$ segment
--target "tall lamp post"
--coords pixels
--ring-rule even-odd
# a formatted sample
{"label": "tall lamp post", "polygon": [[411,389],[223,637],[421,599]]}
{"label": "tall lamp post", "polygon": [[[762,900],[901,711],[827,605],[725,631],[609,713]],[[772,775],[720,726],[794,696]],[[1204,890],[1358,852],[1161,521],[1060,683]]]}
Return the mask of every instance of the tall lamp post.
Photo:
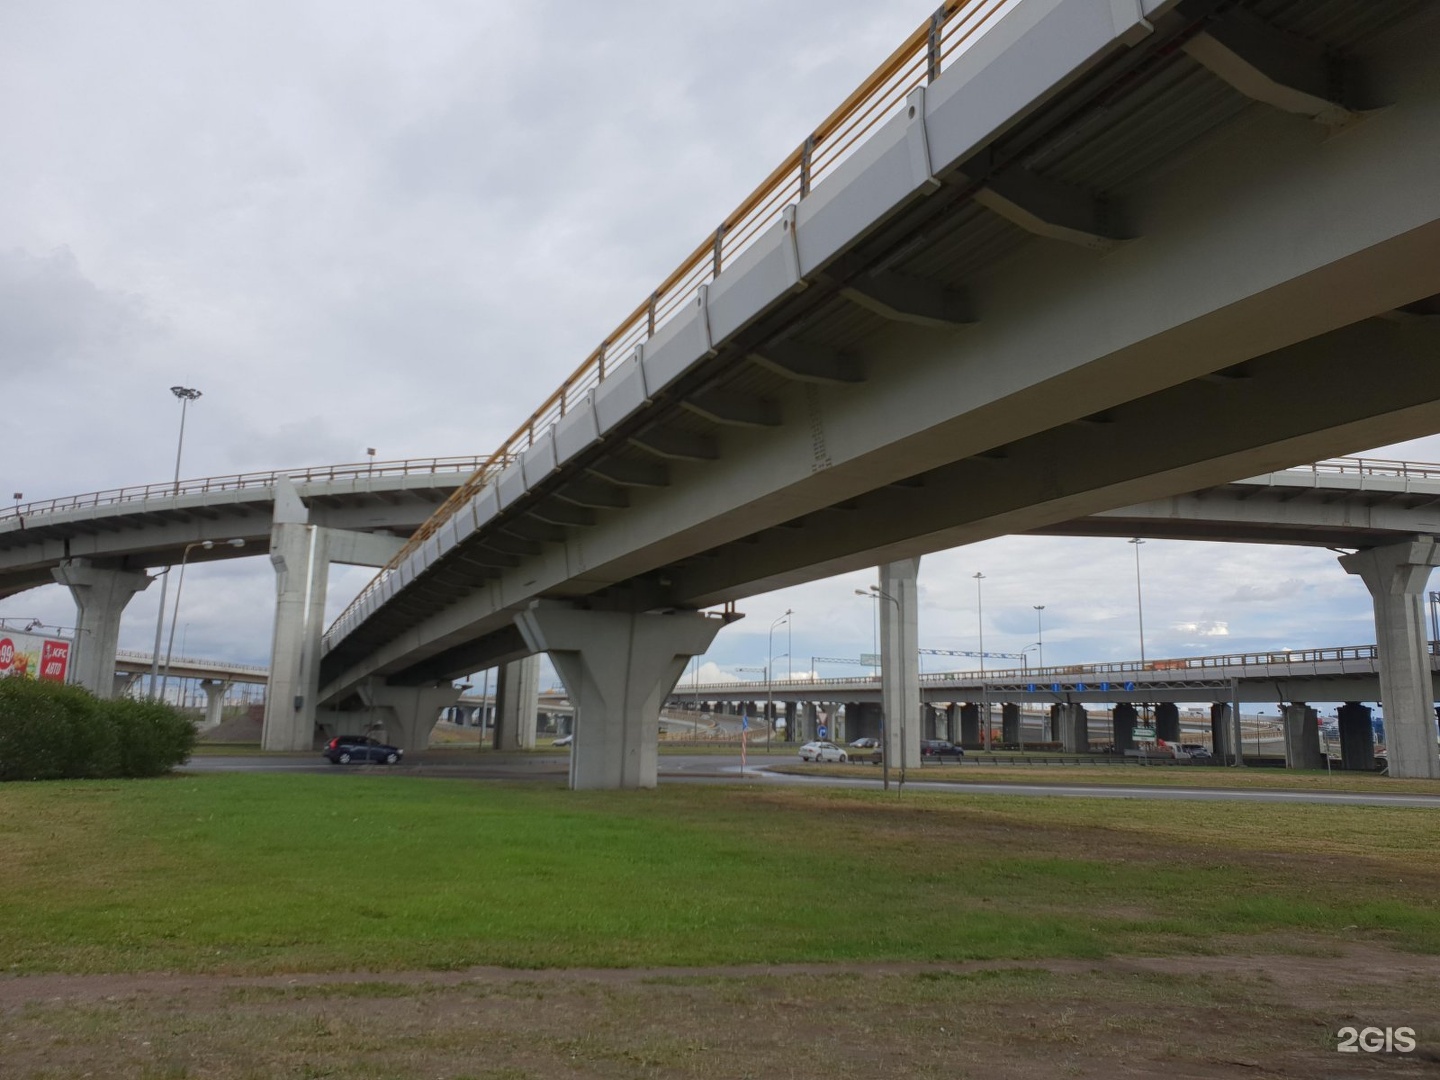
{"label": "tall lamp post", "polygon": [[245,546],[245,541],[242,537],[219,542],[208,540],[187,544],[183,552],[171,621],[159,698],[163,701],[169,677],[175,632],[183,586],[184,573],[190,552],[197,547],[209,551],[218,545],[240,548]]}
{"label": "tall lamp post", "polygon": [[1044,669],[1043,658],[1043,612],[1046,606],[1042,604],[1032,606],[1037,613],[1037,669]]}
{"label": "tall lamp post", "polygon": [[766,719],[767,723],[766,742],[766,753],[770,751],[771,730],[774,724],[773,703],[773,639],[774,629],[782,623],[787,623],[793,613],[791,609],[787,609],[783,614],[773,621],[770,627],[767,645],[767,660],[765,670],[767,697]]}
{"label": "tall lamp post", "polygon": [[987,753],[991,748],[991,723],[989,698],[984,691],[985,653],[983,642],[983,582],[985,575],[978,571],[971,576],[976,580],[977,590],[977,618],[978,646],[983,700],[980,704],[983,714],[983,744]]}
{"label": "tall lamp post", "polygon": [[[882,761],[882,777],[884,790],[889,791],[890,748],[888,734],[885,729],[889,719],[883,711],[884,687],[882,680],[881,692],[882,702],[882,737],[881,741]],[[898,733],[901,745],[900,761],[897,792],[903,792],[906,772],[906,731],[903,705],[898,720]],[[890,602],[895,605],[898,620],[901,616],[902,612],[899,600],[883,590],[877,584],[871,584],[868,590],[855,590],[856,594]]]}
{"label": "tall lamp post", "polygon": [[1145,667],[1145,640],[1143,618],[1143,598],[1141,580],[1140,548],[1146,541],[1138,537],[1130,539],[1128,543],[1134,545],[1135,551],[1137,602],[1137,613],[1139,630],[1140,660],[1142,671]]}
{"label": "tall lamp post", "polygon": [[[168,587],[169,566],[161,574],[162,584],[157,613],[157,621],[152,658],[150,698],[155,699],[157,695],[160,660],[160,647],[163,630],[166,595]],[[169,389],[181,403],[182,410],[173,483],[172,493],[178,496],[179,482],[185,425],[188,404],[200,398],[202,394],[201,390],[180,386],[173,386]]]}

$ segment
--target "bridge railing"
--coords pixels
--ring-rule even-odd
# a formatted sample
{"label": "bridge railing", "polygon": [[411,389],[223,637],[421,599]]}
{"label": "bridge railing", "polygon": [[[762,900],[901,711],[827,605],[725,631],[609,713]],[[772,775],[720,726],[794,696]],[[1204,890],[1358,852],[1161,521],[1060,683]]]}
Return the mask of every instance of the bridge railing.
{"label": "bridge railing", "polygon": [[487,458],[472,456],[418,458],[376,462],[352,463],[226,475],[132,486],[0,507],[0,520],[160,498],[269,487],[280,477],[288,477],[298,484],[412,475],[473,473]]}
{"label": "bridge railing", "polygon": [[900,108],[911,89],[934,80],[1009,4],[1009,0],[944,0],[934,14],[922,24],[767,176],[758,187],[690,252],[689,256],[623,319],[563,382],[432,516],[332,625],[332,631],[394,568],[500,472],[511,459],[529,446],[607,376],[608,372],[679,311],[768,228],[782,217],[787,206],[806,196],[814,185],[847,159],[877,126]]}
{"label": "bridge railing", "polygon": [[[269,666],[232,663],[215,659],[180,657],[170,657],[167,664],[171,668],[213,669],[217,671],[254,674],[268,676]],[[139,664],[152,665],[154,661],[153,653],[130,650],[117,650],[116,657],[117,661],[126,661]],[[167,665],[162,662],[162,668]]]}
{"label": "bridge railing", "polygon": [[1309,473],[1318,478],[1326,476],[1362,476],[1407,479],[1440,480],[1440,465],[1388,459],[1354,457],[1331,459],[1283,470],[1287,473]]}

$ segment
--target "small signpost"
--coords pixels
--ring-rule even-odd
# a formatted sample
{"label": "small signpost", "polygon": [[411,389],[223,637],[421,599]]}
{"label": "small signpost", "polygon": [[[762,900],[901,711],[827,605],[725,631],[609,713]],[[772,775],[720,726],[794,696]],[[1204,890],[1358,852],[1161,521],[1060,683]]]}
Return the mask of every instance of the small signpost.
{"label": "small signpost", "polygon": [[1156,736],[1156,729],[1152,727],[1137,727],[1133,731],[1133,737],[1138,740],[1153,740]]}
{"label": "small signpost", "polygon": [[828,727],[822,723],[817,729],[817,738],[820,740],[828,740]]}

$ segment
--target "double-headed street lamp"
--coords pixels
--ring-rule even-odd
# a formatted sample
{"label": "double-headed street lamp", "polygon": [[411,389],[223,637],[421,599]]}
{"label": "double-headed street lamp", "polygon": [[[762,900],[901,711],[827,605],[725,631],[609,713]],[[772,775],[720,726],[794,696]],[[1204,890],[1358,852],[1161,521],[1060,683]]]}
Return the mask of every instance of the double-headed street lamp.
{"label": "double-headed street lamp", "polygon": [[184,573],[190,552],[197,547],[203,550],[211,550],[218,545],[239,548],[245,546],[245,541],[242,537],[218,542],[209,540],[188,543],[183,552],[173,609],[164,665],[164,672],[160,687],[159,699],[163,701],[168,684],[175,632],[183,586]]}
{"label": "double-headed street lamp", "polygon": [[1043,612],[1046,606],[1041,604],[1039,605],[1032,605],[1037,614],[1037,668],[1043,669]]}
{"label": "double-headed street lamp", "polygon": [[1143,618],[1143,597],[1141,583],[1140,547],[1146,542],[1142,538],[1135,537],[1127,542],[1135,546],[1135,553],[1137,602],[1137,611],[1139,630],[1140,660],[1142,671],[1145,667],[1145,640]]}
{"label": "double-headed street lamp", "polygon": [[[885,688],[882,664],[882,678],[881,687],[882,709],[881,715],[882,733],[881,745],[882,757],[882,777],[884,790],[889,791],[890,747],[890,739],[888,729],[889,718],[883,708]],[[898,732],[900,744],[900,757],[899,778],[897,791],[902,791],[905,779],[906,759],[905,750],[906,746],[905,709],[902,701],[898,725]],[[876,584],[871,584],[868,590],[855,589],[855,594],[889,602],[895,606],[897,620],[902,616],[902,610],[899,600],[883,590]]]}
{"label": "double-headed street lamp", "polygon": [[[157,695],[160,660],[160,647],[163,630],[166,595],[168,588],[168,574],[170,566],[162,572],[162,586],[158,604],[156,629],[152,657],[150,696],[153,700]],[[201,390],[176,385],[169,389],[181,403],[182,410],[172,491],[174,495],[179,495],[179,482],[186,415],[189,403],[199,399],[202,395]]]}

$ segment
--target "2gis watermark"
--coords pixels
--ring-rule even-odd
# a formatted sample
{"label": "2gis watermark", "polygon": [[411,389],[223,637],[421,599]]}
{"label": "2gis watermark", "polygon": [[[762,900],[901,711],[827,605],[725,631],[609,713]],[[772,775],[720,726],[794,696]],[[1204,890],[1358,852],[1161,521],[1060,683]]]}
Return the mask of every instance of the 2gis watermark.
{"label": "2gis watermark", "polygon": [[1336,1051],[1344,1053],[1386,1053],[1409,1054],[1417,1049],[1416,1031],[1410,1027],[1345,1026],[1338,1029]]}

